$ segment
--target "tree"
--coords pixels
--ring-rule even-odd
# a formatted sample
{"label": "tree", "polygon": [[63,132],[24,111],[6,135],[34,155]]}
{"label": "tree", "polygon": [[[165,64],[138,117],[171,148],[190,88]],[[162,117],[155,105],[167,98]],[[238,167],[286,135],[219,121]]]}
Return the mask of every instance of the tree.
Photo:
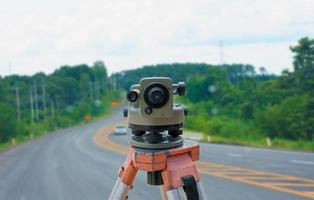
{"label": "tree", "polygon": [[105,78],[107,78],[107,70],[105,65],[103,61],[98,61],[94,62],[94,63],[92,67],[92,70],[94,78],[94,80],[98,81],[102,81]]}
{"label": "tree", "polygon": [[267,70],[264,66],[260,66],[262,67],[259,67],[259,71],[262,76],[266,76],[268,74]]}
{"label": "tree", "polygon": [[15,113],[15,109],[11,106],[6,104],[1,103],[0,106],[0,143],[8,141],[9,139],[15,135],[16,125],[17,127],[17,122]]}
{"label": "tree", "polygon": [[314,113],[314,108],[313,101],[311,102],[309,97],[305,95],[300,96],[294,96],[288,97],[279,104],[273,105],[268,105],[266,108],[262,109],[255,113],[255,117],[257,124],[267,131],[268,135],[272,137],[278,137],[292,139],[297,139],[308,140],[312,139],[313,129],[311,124],[314,120],[313,116],[308,116]]}
{"label": "tree", "polygon": [[90,79],[88,74],[84,73],[81,76],[79,84],[80,88],[79,86],[80,89],[81,95],[82,98],[85,95],[87,95],[90,88]]}
{"label": "tree", "polygon": [[295,79],[297,86],[299,86],[301,90],[305,91],[309,91],[314,97],[314,39],[310,39],[307,37],[300,39],[298,45],[291,47],[290,46],[291,51],[295,54],[293,63],[294,67],[294,73]]}

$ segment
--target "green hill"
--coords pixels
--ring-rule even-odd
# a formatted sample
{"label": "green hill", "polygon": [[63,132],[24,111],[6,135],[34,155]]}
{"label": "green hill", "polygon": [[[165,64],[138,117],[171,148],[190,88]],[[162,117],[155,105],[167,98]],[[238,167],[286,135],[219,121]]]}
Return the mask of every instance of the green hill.
{"label": "green hill", "polygon": [[186,97],[176,99],[189,106],[190,114],[187,118],[186,124],[186,128],[202,132],[206,135],[211,135],[214,140],[221,142],[261,146],[266,146],[266,138],[270,138],[273,142],[273,146],[310,150],[314,150],[313,134],[314,112],[314,39],[302,38],[297,46],[290,48],[294,54],[294,71],[290,72],[286,70],[279,76],[269,75],[264,67],[259,67],[259,74],[252,65],[236,64],[217,66],[200,63],[186,63],[162,64],[124,71],[113,75],[113,77],[119,84],[119,86],[127,90],[132,84],[137,83],[142,77],[153,76],[170,76],[175,82],[182,81],[186,81],[187,85],[187,93]]}

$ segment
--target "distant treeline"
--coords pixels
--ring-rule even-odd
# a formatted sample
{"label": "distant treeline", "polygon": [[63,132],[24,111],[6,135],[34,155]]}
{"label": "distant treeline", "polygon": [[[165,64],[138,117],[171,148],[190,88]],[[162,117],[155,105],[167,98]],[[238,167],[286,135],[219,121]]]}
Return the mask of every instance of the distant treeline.
{"label": "distant treeline", "polygon": [[57,128],[69,126],[85,120],[90,120],[91,117],[102,114],[107,110],[111,101],[120,98],[120,94],[118,90],[114,90],[115,85],[108,76],[106,68],[102,61],[97,61],[91,66],[84,64],[72,66],[64,66],[50,74],[38,73],[32,76],[23,76],[13,75],[0,78],[0,143],[6,142],[13,138],[23,138],[31,135],[35,136]]}
{"label": "distant treeline", "polygon": [[170,76],[175,82],[182,81],[186,81],[187,85],[187,97],[177,99],[190,107],[191,114],[187,119],[186,127],[195,130],[209,134],[231,139],[258,140],[262,138],[269,137],[275,139],[279,138],[291,140],[308,141],[313,141],[314,125],[314,39],[302,38],[297,46],[290,48],[294,55],[294,70],[290,72],[287,70],[283,71],[281,75],[272,75],[268,73],[265,67],[255,68],[251,65],[238,64],[214,65],[189,63],[183,64],[161,64],[152,66],[148,66],[138,69],[125,71],[112,75],[123,89],[129,89],[130,85],[137,83],[142,77],[153,76]]}
{"label": "distant treeline", "polygon": [[256,68],[251,65],[239,64],[210,65],[203,63],[187,63],[161,64],[123,71],[108,77],[106,67],[102,61],[97,61],[91,66],[86,65],[64,66],[49,75],[38,73],[32,76],[21,76],[13,75],[0,78],[0,143],[6,142],[13,138],[22,138],[40,134],[61,127],[66,127],[81,122],[84,118],[104,114],[107,110],[111,101],[120,98],[120,88],[128,90],[131,85],[139,82],[141,78],[151,76],[167,76],[172,78],[174,82],[186,81],[187,87],[187,96],[175,99],[189,106],[190,114],[186,120],[186,128],[199,131],[232,143],[247,144],[256,143],[256,141],[265,141],[265,137],[269,137],[280,146],[289,146],[291,142],[293,148],[314,149],[313,135],[314,131],[314,39],[301,38],[298,45],[290,48],[294,56],[293,71],[284,70],[281,75],[273,75],[268,73],[265,67]]}

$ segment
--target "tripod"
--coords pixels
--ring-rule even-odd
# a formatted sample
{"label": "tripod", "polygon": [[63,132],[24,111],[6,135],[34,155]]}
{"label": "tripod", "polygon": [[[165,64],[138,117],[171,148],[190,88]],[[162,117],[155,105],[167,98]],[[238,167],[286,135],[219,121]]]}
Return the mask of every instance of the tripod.
{"label": "tripod", "polygon": [[130,148],[128,157],[119,171],[119,176],[116,181],[112,191],[108,200],[126,200],[128,197],[128,193],[136,176],[138,170],[142,170],[147,171],[148,184],[155,185],[162,185],[160,189],[162,198],[164,200],[206,200],[205,192],[200,181],[200,177],[193,162],[199,160],[199,145],[197,142],[184,140],[183,145],[175,148],[161,149],[147,149],[131,146]]}

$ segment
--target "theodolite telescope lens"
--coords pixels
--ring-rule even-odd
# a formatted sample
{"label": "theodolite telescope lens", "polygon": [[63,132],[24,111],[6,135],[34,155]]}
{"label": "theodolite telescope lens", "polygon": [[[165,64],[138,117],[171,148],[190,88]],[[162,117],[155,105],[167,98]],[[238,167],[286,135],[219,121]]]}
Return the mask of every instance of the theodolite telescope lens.
{"label": "theodolite telescope lens", "polygon": [[150,89],[148,93],[148,97],[150,102],[157,105],[158,104],[162,103],[164,99],[164,92],[162,91],[163,90],[157,87],[153,87],[155,88]]}
{"label": "theodolite telescope lens", "polygon": [[156,83],[149,85],[145,90],[144,94],[144,98],[146,102],[150,107],[155,108],[159,108],[167,104],[169,97],[169,92],[167,88],[163,85],[158,83]]}

